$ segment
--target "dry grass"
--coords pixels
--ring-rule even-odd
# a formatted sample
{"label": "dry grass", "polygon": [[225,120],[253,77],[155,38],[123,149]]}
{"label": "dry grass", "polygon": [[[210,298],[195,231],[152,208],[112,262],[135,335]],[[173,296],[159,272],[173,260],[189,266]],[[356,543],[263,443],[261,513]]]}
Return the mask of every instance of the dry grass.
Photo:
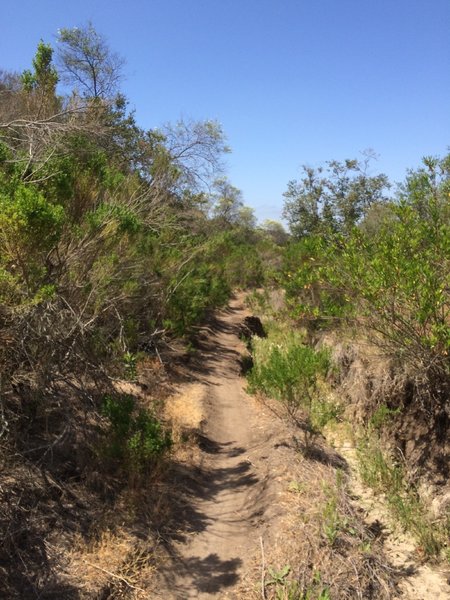
{"label": "dry grass", "polygon": [[[264,574],[261,552],[254,556],[252,569],[244,576],[237,598],[257,600],[262,599],[261,580],[263,574],[265,585],[264,600],[336,600],[386,600],[394,598],[397,575],[385,558],[381,541],[364,521],[364,516],[352,503],[349,493],[345,461],[317,434],[305,448],[302,434],[287,423],[275,423],[273,413],[267,412],[267,431],[277,432],[269,444],[276,449],[270,459],[271,471],[276,473],[279,489],[275,502],[277,511],[267,510],[268,522],[261,531],[264,556]],[[273,406],[278,413],[278,404],[264,399],[263,411]]]}
{"label": "dry grass", "polygon": [[206,389],[204,385],[198,383],[194,383],[189,385],[184,386],[182,391],[175,395],[168,398],[165,403],[164,415],[167,420],[171,424],[174,440],[178,441],[200,431],[204,422],[205,416],[204,400],[205,402]]}
{"label": "dry grass", "polygon": [[392,575],[375,540],[369,534],[362,521],[350,504],[344,486],[336,482],[335,474],[331,468],[303,458],[300,464],[301,478],[292,481],[288,488],[289,497],[285,499],[286,514],[269,553],[270,561],[276,571],[287,565],[292,567],[284,585],[270,585],[266,598],[276,598],[277,586],[284,592],[298,590],[298,595],[293,594],[291,598],[300,598],[308,592],[318,596],[327,592],[331,598],[350,599],[362,598],[387,599],[392,597]]}
{"label": "dry grass", "polygon": [[140,542],[132,535],[123,530],[117,533],[105,529],[96,539],[87,542],[80,537],[74,540],[74,545],[67,557],[67,568],[70,573],[76,574],[78,587],[82,598],[88,598],[99,597],[101,592],[105,598],[112,599],[126,598],[136,600],[147,596],[144,588],[152,578],[155,571],[155,559],[153,549]]}

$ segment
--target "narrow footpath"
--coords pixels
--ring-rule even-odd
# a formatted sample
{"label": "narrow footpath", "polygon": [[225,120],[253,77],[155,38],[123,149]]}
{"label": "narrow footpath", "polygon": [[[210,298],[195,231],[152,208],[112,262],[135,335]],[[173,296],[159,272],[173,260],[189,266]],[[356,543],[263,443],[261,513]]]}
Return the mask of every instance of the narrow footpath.
{"label": "narrow footpath", "polygon": [[245,379],[241,377],[240,359],[246,348],[238,336],[238,327],[248,313],[243,307],[241,298],[235,298],[228,307],[216,315],[214,323],[201,343],[201,357],[197,366],[197,377],[204,387],[205,424],[199,444],[202,451],[201,465],[191,484],[192,499],[182,520],[187,523],[188,537],[176,544],[173,562],[167,565],[163,575],[165,590],[162,596],[179,600],[191,598],[238,598],[236,588],[245,569],[247,559],[259,549],[258,525],[262,522],[266,506],[276,493],[277,484],[266,469],[256,468],[252,460],[255,454],[259,454],[267,440],[263,425],[259,423],[255,401],[245,393]]}

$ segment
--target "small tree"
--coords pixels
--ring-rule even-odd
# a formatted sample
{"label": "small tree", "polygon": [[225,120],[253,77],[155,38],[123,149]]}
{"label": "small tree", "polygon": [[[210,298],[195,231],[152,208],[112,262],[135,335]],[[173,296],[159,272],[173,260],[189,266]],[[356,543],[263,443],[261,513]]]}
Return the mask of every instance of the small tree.
{"label": "small tree", "polygon": [[242,210],[244,206],[242,199],[242,192],[234,186],[225,178],[220,178],[214,182],[215,194],[215,204],[213,210],[213,215],[222,225],[231,226],[237,224]]}
{"label": "small tree", "polygon": [[283,246],[288,242],[289,236],[285,229],[281,223],[275,220],[267,219],[262,224],[260,228],[264,234],[270,238],[275,244],[279,246]]}
{"label": "small tree", "polygon": [[58,55],[63,79],[66,83],[74,85],[79,88],[80,93],[85,97],[107,99],[114,97],[118,90],[119,83],[122,78],[122,70],[125,62],[119,55],[111,51],[104,37],[95,30],[92,24],[88,22],[88,25],[81,28],[77,27],[70,29],[64,28],[59,30],[58,40],[59,44]]}
{"label": "small tree", "polygon": [[33,111],[35,118],[45,118],[55,113],[57,109],[56,86],[59,79],[57,72],[52,62],[53,58],[53,51],[52,47],[41,40],[38,45],[35,57],[32,62],[33,70],[25,70],[21,76],[21,82],[24,91],[28,94],[29,98],[33,98]]}

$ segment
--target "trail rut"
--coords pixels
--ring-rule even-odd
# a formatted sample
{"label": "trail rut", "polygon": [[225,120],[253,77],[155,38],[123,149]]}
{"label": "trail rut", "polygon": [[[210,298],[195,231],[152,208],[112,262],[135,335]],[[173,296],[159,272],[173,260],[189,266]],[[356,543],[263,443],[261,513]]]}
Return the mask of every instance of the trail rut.
{"label": "trail rut", "polygon": [[191,485],[197,494],[186,509],[185,521],[190,535],[175,545],[173,560],[164,571],[164,597],[173,599],[202,598],[234,598],[233,589],[239,583],[247,558],[255,552],[259,545],[258,525],[263,517],[266,503],[275,493],[276,483],[264,469],[256,468],[252,461],[252,455],[267,438],[260,426],[254,401],[245,394],[244,381],[240,375],[240,357],[246,348],[237,336],[238,326],[247,314],[240,299],[236,297],[227,309],[219,313],[201,348],[201,358],[197,366],[197,379],[204,386],[205,424],[199,443],[202,453],[201,465]]}

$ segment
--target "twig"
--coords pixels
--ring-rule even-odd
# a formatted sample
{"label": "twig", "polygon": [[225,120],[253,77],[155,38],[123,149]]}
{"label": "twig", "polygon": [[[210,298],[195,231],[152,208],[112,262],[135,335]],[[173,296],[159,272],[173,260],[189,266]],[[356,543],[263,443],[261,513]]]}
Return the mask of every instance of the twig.
{"label": "twig", "polygon": [[261,556],[262,560],[261,571],[261,590],[262,600],[266,600],[265,587],[265,557],[263,540],[262,536],[260,536]]}
{"label": "twig", "polygon": [[136,586],[132,585],[128,580],[123,577],[109,571],[99,566],[89,562],[85,560],[83,560],[84,563],[108,575],[121,581],[127,585],[130,589],[132,589],[146,593],[145,592],[145,590]]}

